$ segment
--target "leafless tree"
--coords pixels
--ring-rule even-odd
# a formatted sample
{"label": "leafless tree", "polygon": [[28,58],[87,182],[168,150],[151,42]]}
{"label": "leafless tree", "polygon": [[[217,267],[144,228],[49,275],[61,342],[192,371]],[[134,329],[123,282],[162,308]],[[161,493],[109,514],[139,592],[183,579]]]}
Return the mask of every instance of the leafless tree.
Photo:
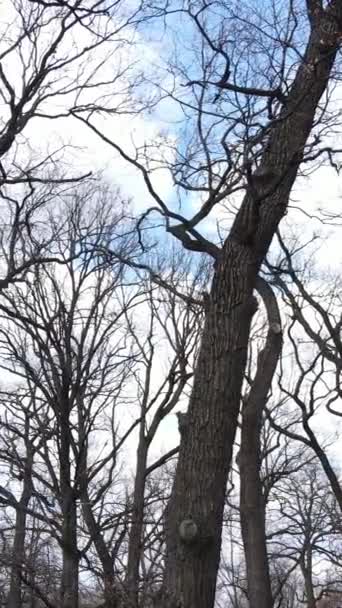
{"label": "leafless tree", "polygon": [[2,442],[1,451],[1,464],[6,464],[12,473],[12,480],[18,485],[22,485],[21,493],[16,505],[16,516],[12,549],[12,555],[10,560],[10,581],[7,602],[8,608],[19,608],[22,604],[23,599],[22,588],[22,582],[24,574],[24,564],[26,560],[27,510],[34,493],[32,475],[33,465],[35,453],[40,449],[49,432],[47,428],[32,429],[30,409],[32,409],[33,404],[19,392],[6,402],[5,419],[1,420],[1,438]]}
{"label": "leafless tree", "polygon": [[[166,608],[210,608],[214,605],[228,475],[238,420],[252,318],[258,306],[253,294],[259,271],[283,216],[297,175],[326,158],[334,164],[336,151],[321,141],[333,123],[339,129],[338,114],[330,103],[332,87],[339,75],[337,55],[341,44],[342,10],[340,1],[300,0],[251,2],[235,7],[219,0],[213,3],[199,1],[130,3],[17,1],[12,6],[18,21],[3,24],[0,77],[2,96],[6,111],[0,136],[1,176],[6,199],[15,216],[8,232],[10,247],[8,276],[20,276],[21,264],[28,264],[37,285],[11,284],[2,296],[9,330],[2,329],[3,343],[23,365],[23,376],[37,386],[57,420],[55,449],[45,454],[45,465],[62,514],[62,524],[53,526],[64,553],[62,604],[77,606],[77,579],[80,560],[77,542],[77,499],[88,482],[95,483],[100,470],[87,462],[92,420],[83,389],[83,377],[74,352],[83,348],[82,335],[69,329],[77,311],[72,300],[61,298],[60,275],[71,270],[70,277],[97,277],[103,284],[114,279],[107,269],[108,262],[121,271],[128,252],[115,256],[107,229],[104,244],[96,229],[88,239],[77,238],[81,254],[74,259],[61,248],[58,253],[67,269],[58,271],[55,265],[37,266],[31,252],[11,266],[11,243],[21,244],[22,237],[36,245],[30,234],[32,217],[18,201],[21,184],[30,190],[37,183],[54,181],[55,150],[28,167],[24,138],[33,119],[70,119],[86,126],[139,170],[157,206],[147,210],[138,222],[140,244],[144,246],[143,228],[153,213],[161,216],[167,232],[178,239],[185,248],[207,255],[214,263],[211,291],[202,298],[205,317],[185,426],[182,433],[175,480],[166,515],[166,566],[161,604]],[[169,138],[160,136],[129,153],[105,131],[101,117],[153,107],[142,98],[138,70],[114,62],[108,73],[107,51],[122,58],[135,26],[153,15],[163,17],[166,35],[174,35],[178,48],[175,60],[168,58],[166,84],[156,83],[162,110],[164,102],[185,117],[186,127]],[[169,169],[176,185],[183,211],[161,197],[153,177],[157,168]],[[207,232],[204,221],[224,207],[228,210],[229,232],[216,237]],[[140,538],[142,475],[134,496],[139,497],[140,511],[131,528]],[[146,464],[145,446],[150,427],[141,431],[142,470]],[[197,198],[193,215],[184,203],[184,193]],[[129,563],[135,581],[139,565],[135,548]],[[173,25],[180,17],[188,35],[181,38]],[[21,86],[12,81],[11,65],[19,66]],[[83,177],[64,173],[57,184]],[[129,291],[123,290],[123,308],[130,307]],[[15,328],[26,333],[26,342],[19,344]],[[161,61],[171,45],[160,46]],[[134,261],[130,268],[143,269],[144,262]],[[151,277],[165,283],[152,266]],[[111,361],[106,361],[107,372],[115,374]],[[101,306],[108,294],[106,286],[100,296]],[[16,311],[11,325],[8,320],[10,308]],[[97,316],[92,329],[101,334]],[[53,473],[57,460],[60,468],[57,480]],[[50,511],[41,498],[41,510]],[[81,269],[75,262],[82,258]]]}
{"label": "leafless tree", "polygon": [[263,414],[272,384],[273,376],[277,366],[282,344],[282,331],[280,315],[276,299],[271,288],[260,278],[256,284],[267,311],[268,321],[268,330],[265,347],[258,353],[257,368],[249,392],[243,400],[241,431],[241,445],[239,453],[240,485],[240,500],[241,528],[244,545],[247,570],[248,590],[248,596],[251,606],[262,605],[272,608],[273,604],[266,541],[265,518],[266,518],[265,501],[260,473],[262,455],[261,448],[261,431],[263,423]]}
{"label": "leafless tree", "polygon": [[[135,372],[140,409],[139,433],[132,510],[132,522],[129,535],[127,573],[127,584],[132,607],[137,608],[138,604],[139,576],[139,567],[142,557],[145,502],[144,498],[147,475],[151,473],[177,453],[177,446],[148,466],[148,452],[160,425],[184,398],[184,392],[192,375],[192,368],[197,347],[202,307],[192,305],[192,295],[200,290],[201,275],[194,275],[193,283],[187,293],[189,299],[187,303],[182,302],[176,295],[177,291],[184,290],[182,275],[190,269],[176,257],[174,264],[174,269],[167,281],[174,290],[150,289],[146,319],[148,326],[146,337],[142,342],[138,326],[129,321],[129,327],[136,343],[141,363]],[[156,347],[163,334],[171,351],[168,358],[167,371],[160,383],[156,383],[155,376],[159,373],[156,369]],[[180,434],[186,433],[186,413],[178,413]]]}
{"label": "leafless tree", "polygon": [[[130,53],[138,26],[159,12],[137,3],[129,5],[121,0],[108,1],[10,0],[0,17],[0,87],[1,107],[0,130],[0,202],[1,208],[0,245],[0,288],[4,289],[13,281],[21,280],[30,268],[54,257],[51,247],[55,235],[52,231],[44,232],[43,225],[46,229],[46,207],[66,190],[94,173],[94,166],[87,172],[70,167],[81,151],[73,148],[76,143],[68,141],[68,120],[74,121],[73,113],[89,115],[97,109],[109,114],[133,114],[150,103],[140,90],[140,104],[132,100],[132,89],[140,88],[141,80],[138,69]],[[52,133],[45,138],[45,128]]]}
{"label": "leafless tree", "polygon": [[[319,460],[328,479],[338,504],[342,509],[342,495],[338,469],[329,449],[329,440],[319,433],[315,427],[315,422],[325,411],[329,418],[339,417],[341,348],[340,339],[340,325],[341,313],[339,277],[332,274],[327,276],[315,267],[316,263],[311,253],[310,264],[306,258],[306,252],[294,242],[293,248],[288,248],[279,233],[278,238],[281,248],[281,258],[279,262],[267,265],[273,276],[272,281],[279,289],[287,308],[289,319],[287,330],[288,340],[288,352],[292,359],[290,380],[288,371],[284,369],[280,387],[284,408],[291,408],[291,415],[281,431],[312,449]],[[277,426],[274,420],[272,425]]]}
{"label": "leafless tree", "polygon": [[[341,40],[341,4],[335,0],[324,3],[316,0],[293,2],[257,4],[252,2],[236,9],[225,3],[185,2],[177,6],[189,30],[194,33],[193,53],[189,48],[169,71],[174,76],[172,89],[163,90],[169,101],[174,100],[186,117],[189,135],[178,149],[163,155],[163,141],[148,142],[132,155],[103,131],[95,116],[78,118],[141,172],[148,190],[155,200],[168,232],[180,240],[186,249],[207,253],[214,261],[212,286],[206,302],[206,315],[189,408],[189,433],[181,443],[174,489],[168,511],[164,606],[213,607],[220,552],[223,511],[226,486],[237,422],[251,320],[256,308],[252,294],[260,267],[281,219],[286,213],[291,190],[297,175],[310,163],[333,151],[320,144],[320,131],[326,131],[336,118],[329,105],[329,82],[333,83],[338,66],[336,60]],[[170,169],[181,194],[188,191],[200,201],[193,216],[183,215],[168,204],[156,189],[150,171],[166,164]],[[229,232],[219,245],[200,229],[200,223],[238,190],[243,194],[241,204],[231,222]],[[179,531],[182,523],[191,519],[197,534],[191,543],[185,544]],[[170,31],[178,15],[169,15]],[[174,5],[168,4],[164,13],[171,12]]]}
{"label": "leafless tree", "polygon": [[[0,485],[2,504],[12,506],[23,525],[23,555],[16,554],[16,563],[20,564],[20,580],[48,603],[59,602],[64,606],[77,606],[79,592],[79,572],[84,568],[100,579],[106,608],[137,604],[139,593],[147,606],[154,592],[153,581],[141,580],[141,569],[153,571],[151,556],[156,550],[153,544],[160,535],[166,491],[156,494],[155,474],[177,453],[177,424],[174,416],[175,446],[165,454],[149,451],[160,425],[181,401],[192,375],[202,308],[197,295],[207,278],[201,269],[191,265],[192,280],[187,260],[174,257],[173,263],[165,262],[169,268],[166,290],[159,276],[146,271],[145,266],[134,261],[138,245],[138,236],[131,221],[126,218],[117,193],[110,193],[90,181],[87,190],[81,187],[70,192],[50,216],[49,221],[58,224],[62,217],[64,231],[54,245],[63,264],[46,263],[29,271],[34,280],[11,285],[1,298],[4,305],[1,334],[1,367],[21,380],[20,388],[15,392],[4,385],[1,400],[4,408],[9,403],[17,407],[19,419],[28,416],[31,424],[29,494],[25,493],[25,505],[17,501],[13,492]],[[45,524],[47,537],[54,541],[56,554],[62,552],[60,600],[51,599],[38,582],[28,578],[30,573],[24,558],[25,522],[32,517]],[[120,471],[123,454],[131,449],[138,433],[138,448],[133,492],[123,480]],[[19,469],[21,483],[26,461],[24,455],[5,451],[2,460]],[[23,440],[21,426],[6,419],[2,428],[11,430],[17,440]],[[159,564],[162,557],[163,536],[156,555]]]}
{"label": "leafless tree", "polygon": [[280,491],[277,498],[281,516],[279,528],[280,536],[275,533],[273,537],[274,547],[279,542],[279,552],[285,555],[297,565],[302,578],[302,597],[298,593],[298,600],[305,604],[308,608],[315,608],[319,599],[325,594],[339,589],[341,582],[340,555],[341,550],[340,529],[336,516],[338,507],[329,485],[316,461],[303,470],[283,479],[279,487]]}
{"label": "leafless tree", "polygon": [[[100,430],[101,418],[124,386],[134,359],[124,332],[124,311],[135,305],[140,295],[133,289],[123,292],[123,263],[111,257],[110,265],[101,252],[110,243],[117,248],[119,253],[131,251],[130,235],[126,236],[120,209],[111,208],[102,203],[99,194],[96,208],[89,208],[86,196],[75,193],[71,208],[61,205],[60,214],[68,213],[66,237],[59,241],[60,254],[65,263],[61,269],[52,264],[34,267],[32,283],[17,284],[3,295],[6,305],[14,311],[13,319],[3,323],[1,331],[2,367],[22,379],[30,398],[32,393],[41,408],[30,406],[35,418],[36,432],[41,436],[45,426],[52,425],[53,435],[39,447],[38,454],[45,470],[45,475],[36,467],[33,476],[43,491],[38,495],[44,519],[52,522],[63,553],[60,606],[78,606],[78,576],[80,556],[77,538],[77,502],[97,479],[104,465],[111,460],[111,451],[103,456],[90,458],[88,447],[96,430]],[[58,502],[62,521],[46,497],[49,493]],[[93,202],[95,193],[88,190],[88,198]]]}

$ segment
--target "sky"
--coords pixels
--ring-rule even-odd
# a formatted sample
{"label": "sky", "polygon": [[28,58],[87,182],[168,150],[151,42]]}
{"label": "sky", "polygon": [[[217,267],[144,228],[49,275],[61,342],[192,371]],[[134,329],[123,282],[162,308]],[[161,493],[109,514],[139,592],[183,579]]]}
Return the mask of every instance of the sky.
{"label": "sky", "polygon": [[[105,180],[114,185],[119,185],[124,195],[131,197],[134,211],[139,214],[154,202],[148,193],[140,173],[93,133],[77,120],[71,117],[52,120],[36,118],[29,123],[24,133],[31,149],[42,151],[56,149],[66,144],[70,147],[63,150],[61,154],[67,171],[76,174],[91,171],[102,171]],[[318,208],[327,207],[333,212],[339,211],[342,192],[340,176],[330,167],[323,167],[308,177],[299,179],[292,193],[290,210],[282,225],[283,230],[299,230],[309,238],[312,231],[319,231],[328,235],[320,253],[321,264],[333,265],[341,262],[342,250],[339,246],[339,234],[331,227],[324,227],[313,218],[309,222],[306,214],[314,215]],[[145,141],[158,141],[159,136],[166,137],[172,145],[181,146],[179,126],[182,117],[178,105],[165,99],[162,104],[148,112],[137,114],[100,114],[95,124],[124,150],[133,153],[134,145],[143,146]],[[143,68],[151,79],[164,76],[163,86],[170,86],[171,78],[166,69],[160,67],[164,58],[172,49],[163,31],[159,32],[156,25],[151,27],[148,36],[145,30],[134,34],[135,47],[123,48],[118,44],[116,51],[109,59],[96,76],[100,81],[111,80],[113,71],[119,70],[123,63],[133,61],[138,50],[140,65],[136,69],[136,74]],[[152,179],[155,189],[161,197],[172,205],[177,201],[173,181],[168,171],[162,169],[153,173]],[[202,225],[205,234],[216,239],[217,221],[227,226],[230,220],[223,204],[217,207]],[[190,44],[189,28],[182,18],[182,29],[177,31],[178,15],[172,17],[172,26],[185,48]],[[20,89],[18,59],[11,56],[5,64],[15,86]],[[115,95],[115,103],[119,103],[124,98],[116,82],[102,88],[99,94]],[[73,52],[75,45],[86,44],[87,34],[79,30],[77,39],[73,40],[71,47],[64,49],[65,53]],[[89,67],[98,64],[107,53],[107,47],[100,48],[95,56],[91,55]],[[198,195],[194,194],[185,199],[186,212],[193,211],[198,205]],[[0,5],[0,20],[9,21],[8,3],[3,1]],[[49,109],[60,110],[62,104],[71,99],[71,95],[58,100],[58,107],[53,99]],[[339,88],[335,92],[335,99],[339,102]],[[94,91],[90,90],[88,99],[92,98]],[[189,45],[189,58],[193,55]],[[133,30],[128,31],[133,37]],[[87,95],[82,101],[87,102]],[[26,144],[23,149],[27,152]]]}
{"label": "sky", "polygon": [[[67,171],[78,174],[90,170],[103,172],[104,179],[111,184],[120,186],[124,195],[131,197],[135,213],[140,213],[153,203],[139,172],[75,118],[68,117],[57,121],[37,118],[30,122],[24,133],[30,148],[36,151],[53,150],[65,144],[70,145],[61,154]],[[318,208],[328,208],[334,213],[341,210],[342,190],[341,178],[332,167],[322,167],[310,176],[298,180],[292,193],[290,209],[282,224],[282,230],[297,230],[309,238],[313,231],[322,231],[326,238],[320,253],[320,265],[337,269],[342,261],[342,250],[339,233],[330,226],[323,227],[321,223],[313,218],[309,220],[306,214],[314,215]],[[181,115],[176,104],[165,100],[159,107],[138,115],[128,114],[100,114],[96,123],[99,128],[125,150],[132,152],[134,148],[132,141],[141,147],[146,140],[158,142],[160,137],[166,137],[169,144],[181,146],[179,136]],[[136,58],[134,54],[138,52],[140,64],[135,70],[145,69],[151,79],[163,76],[163,86],[169,85],[171,81],[167,71],[160,68],[164,55],[170,50],[164,36],[153,30],[149,39],[143,32],[133,34],[137,46],[129,50],[118,47],[117,52],[101,70],[101,79],[109,80],[122,63]],[[164,200],[175,206],[177,198],[172,178],[165,169],[154,172],[152,179],[155,189]],[[177,418],[172,416],[163,424],[159,439],[153,446],[154,454],[172,447],[178,442]],[[217,222],[228,224],[228,214],[224,205],[216,208],[202,226],[204,232],[215,239]],[[20,88],[18,59],[8,58],[6,66],[15,86]],[[197,194],[190,195],[185,203],[187,212],[193,211],[198,203]],[[116,103],[122,101],[122,93],[108,84],[101,93],[111,95],[116,92]],[[7,0],[0,2],[0,21],[9,20]],[[177,33],[187,47],[188,31],[183,20]],[[101,59],[102,50],[89,60],[88,70]],[[340,91],[339,87],[335,92],[335,98],[339,102]],[[83,31],[75,43],[82,44]],[[63,50],[67,54],[72,52],[72,46]],[[173,17],[173,25],[177,28],[177,17]],[[162,374],[159,369],[155,376]],[[29,148],[25,145],[25,155]],[[90,90],[89,97],[94,93]]]}
{"label": "sky", "polygon": [[[67,174],[78,175],[89,171],[102,173],[105,181],[111,185],[120,187],[124,196],[131,199],[134,212],[139,214],[155,203],[149,194],[140,173],[109,146],[77,119],[71,117],[55,120],[36,118],[25,129],[23,141],[23,154],[27,154],[30,149],[38,155],[66,146],[59,155],[62,160]],[[308,176],[298,179],[293,190],[288,214],[281,223],[281,230],[286,234],[300,234],[301,238],[309,239],[313,233],[322,234],[323,239],[319,254],[319,266],[325,270],[338,271],[342,262],[341,232],[330,225],[323,225],[315,216],[318,210],[324,208],[333,214],[341,212],[342,192],[341,176],[331,167],[325,166]],[[180,122],[184,117],[175,103],[165,100],[151,111],[137,114],[100,114],[96,120],[97,127],[126,151],[134,154],[134,145],[143,146],[145,141],[157,142],[164,138],[173,146],[182,147]],[[120,64],[135,58],[136,48],[141,63],[135,70],[145,69],[152,80],[162,78],[162,85],[168,87],[172,80],[166,69],[161,68],[162,59],[170,50],[164,36],[154,30],[150,39],[141,32],[135,34],[136,47],[128,51],[119,48],[116,55],[110,58],[108,65],[100,70],[99,80],[110,80]],[[172,413],[162,424],[150,452],[150,462],[179,443],[179,434],[176,416]],[[164,201],[177,209],[178,203],[176,190],[172,178],[166,169],[153,172],[152,181],[155,189]],[[217,235],[217,223],[221,223],[225,231],[232,220],[225,205],[219,205],[201,225],[204,234],[216,241]],[[324,435],[332,437],[340,425],[336,418],[327,415],[324,409],[314,422],[315,430],[324,429]],[[134,433],[127,445],[123,456],[127,477],[133,473],[138,433]],[[156,387],[167,367],[167,348],[159,344],[158,357],[154,365],[154,383]],[[183,200],[183,211],[189,214],[198,208],[200,195],[193,193]],[[17,60],[10,58],[6,65],[14,86],[20,88]],[[118,104],[124,97],[115,83],[104,87],[102,92],[109,95],[116,94],[115,100]],[[8,18],[8,0],[0,0],[0,22]],[[186,47],[188,31],[183,21],[177,34]],[[338,444],[329,451],[337,463],[341,462],[340,450]],[[120,420],[123,429],[132,417],[131,411]],[[102,50],[89,62],[88,69],[101,59]],[[335,91],[335,101],[339,104],[342,91],[342,84]],[[342,148],[339,135],[328,141]],[[160,229],[157,234],[161,242],[167,238]],[[141,312],[138,319],[142,326],[146,319]],[[186,399],[175,410],[186,409]],[[52,102],[51,109],[56,111],[61,109],[60,100],[57,108]],[[173,24],[177,28],[177,17],[173,17]],[[102,449],[100,437],[97,449]],[[177,81],[177,87],[184,81]],[[89,99],[94,94],[90,90]],[[70,49],[66,48],[65,53],[69,53]],[[22,154],[19,149],[18,158]],[[0,115],[2,106],[0,101]]]}

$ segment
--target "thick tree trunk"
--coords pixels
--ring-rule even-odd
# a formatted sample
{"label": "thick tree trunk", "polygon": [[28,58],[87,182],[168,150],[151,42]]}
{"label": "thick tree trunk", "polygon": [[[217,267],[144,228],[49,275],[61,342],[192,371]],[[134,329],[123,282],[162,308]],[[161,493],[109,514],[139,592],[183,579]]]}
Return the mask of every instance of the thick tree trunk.
{"label": "thick tree trunk", "polygon": [[280,316],[275,298],[270,287],[259,278],[257,288],[264,302],[267,311],[269,328],[265,347],[258,357],[257,371],[247,399],[243,405],[242,412],[241,446],[239,456],[240,478],[240,507],[241,527],[247,570],[248,598],[251,607],[266,608],[272,608],[273,604],[267,552],[265,523],[266,507],[260,475],[261,458],[260,439],[263,412],[281,351],[282,339]]}
{"label": "thick tree trunk", "polygon": [[137,455],[137,461],[133,499],[132,520],[129,536],[127,571],[126,582],[129,600],[129,605],[133,608],[138,608],[139,576],[139,571],[141,556],[141,545],[143,529],[144,505],[145,479],[148,448],[148,444],[144,434],[144,425],[141,425],[141,430]]}
{"label": "thick tree trunk", "polygon": [[10,587],[7,602],[7,608],[21,608],[22,604],[22,572],[25,555],[26,518],[27,520],[26,509],[29,504],[32,494],[32,454],[28,453],[27,457],[24,475],[22,496],[19,501],[19,508],[16,512],[15,533],[13,545],[12,563],[11,568]]}
{"label": "thick tree trunk", "polygon": [[316,602],[315,598],[314,587],[312,577],[312,558],[311,549],[309,548],[306,554],[306,561],[304,556],[302,557],[299,563],[303,575],[306,598],[306,602],[307,608],[316,608]]}
{"label": "thick tree trunk", "polygon": [[[236,428],[251,320],[254,306],[252,296],[259,268],[287,206],[290,194],[302,157],[305,144],[312,128],[317,105],[327,85],[339,43],[337,30],[333,43],[329,18],[329,42],[327,37],[324,19],[317,22],[311,35],[306,52],[278,121],[274,125],[259,169],[270,177],[262,200],[258,203],[247,193],[218,261],[213,280],[188,412],[188,429],[182,438],[173,491],[168,510],[166,530],[167,546],[163,608],[212,608],[214,604],[217,573],[220,559],[221,533],[226,485]],[[342,3],[331,2],[329,10],[342,19]],[[186,528],[192,534],[183,534]],[[254,223],[251,231],[251,215]]]}
{"label": "thick tree trunk", "polygon": [[[206,316],[201,348],[196,370],[194,386],[189,406],[187,429],[183,433],[175,482],[167,512],[167,552],[166,573],[167,595],[164,601],[173,608],[205,608],[213,606],[217,571],[219,563],[222,519],[226,484],[238,413],[242,375],[246,361],[246,349],[251,318],[256,309],[252,294],[253,281],[256,271],[256,265],[247,248],[229,241],[225,247],[225,257],[216,272],[211,295],[211,306]],[[179,528],[182,521],[193,519],[198,529],[198,539],[187,543],[180,539]],[[237,280],[231,281],[233,275]]]}

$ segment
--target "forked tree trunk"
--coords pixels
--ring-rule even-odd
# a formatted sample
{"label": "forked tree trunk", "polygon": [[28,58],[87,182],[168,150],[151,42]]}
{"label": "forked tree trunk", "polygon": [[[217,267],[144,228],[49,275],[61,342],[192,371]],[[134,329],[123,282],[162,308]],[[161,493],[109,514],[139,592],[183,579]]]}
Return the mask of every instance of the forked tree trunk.
{"label": "forked tree trunk", "polygon": [[95,519],[87,490],[85,490],[82,495],[81,500],[83,516],[90,535],[93,542],[99,559],[101,563],[103,575],[104,597],[104,608],[118,608],[120,604],[119,599],[119,594],[115,580],[114,567],[114,560],[111,555],[102,533]]}
{"label": "forked tree trunk", "polygon": [[[166,530],[167,546],[163,608],[213,608],[220,555],[222,523],[226,486],[236,428],[251,320],[254,306],[252,296],[258,272],[278,225],[286,210],[290,193],[298,171],[305,144],[311,131],[317,106],[329,79],[339,43],[339,36],[336,18],[342,22],[342,2],[336,0],[330,3],[324,18],[314,21],[307,49],[278,121],[273,126],[260,168],[263,174],[270,177],[263,184],[263,199],[257,204],[249,191],[246,195],[216,266],[207,310],[199,356],[195,372],[193,389],[189,403],[187,432],[183,434],[172,495],[168,509]],[[191,534],[184,534],[184,529],[190,530]]]}
{"label": "forked tree trunk", "polygon": [[260,475],[261,457],[261,445],[260,438],[263,420],[263,413],[280,354],[282,342],[281,320],[276,300],[271,288],[260,278],[257,283],[257,288],[266,307],[269,327],[265,347],[258,356],[257,371],[250,392],[243,405],[242,412],[241,446],[239,456],[240,478],[240,509],[241,527],[247,571],[248,598],[251,607],[266,608],[272,608],[273,602],[268,562],[265,522],[266,507]]}

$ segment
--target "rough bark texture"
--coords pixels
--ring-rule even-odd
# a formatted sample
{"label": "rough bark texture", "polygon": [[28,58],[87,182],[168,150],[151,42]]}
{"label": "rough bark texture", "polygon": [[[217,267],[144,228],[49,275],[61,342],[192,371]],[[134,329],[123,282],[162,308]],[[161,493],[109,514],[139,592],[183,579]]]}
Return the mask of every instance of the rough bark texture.
{"label": "rough bark texture", "polygon": [[[218,566],[222,515],[226,483],[239,404],[241,384],[236,381],[237,370],[244,370],[246,359],[246,347],[250,321],[255,310],[255,303],[252,297],[252,289],[248,287],[256,270],[247,248],[228,242],[226,246],[226,253],[232,261],[221,265],[216,274],[211,295],[211,306],[206,318],[193,392],[189,403],[189,423],[181,442],[178,468],[171,500],[168,506],[168,525],[167,529],[168,559],[166,566],[168,590],[173,591],[169,598],[171,607],[182,606],[197,608],[213,605],[214,599],[216,575]],[[182,520],[193,518],[199,530],[198,541],[187,545],[179,540],[178,530]],[[227,395],[230,395],[230,407],[227,409]],[[239,277],[240,267],[245,270]]]}
{"label": "rough bark texture", "polygon": [[241,528],[246,562],[247,574],[248,595],[250,606],[261,608],[272,608],[273,602],[268,562],[265,523],[266,507],[260,475],[261,458],[260,439],[263,412],[281,351],[282,339],[280,316],[275,298],[271,289],[267,284],[259,279],[257,283],[257,289],[263,300],[267,311],[269,328],[265,346],[259,355],[256,374],[248,396],[243,404],[242,415],[241,446],[239,456],[240,478],[240,506]]}
{"label": "rough bark texture", "polygon": [[[182,438],[173,491],[168,510],[166,531],[167,539],[167,551],[163,605],[172,608],[212,608],[214,604],[217,573],[220,557],[222,523],[226,485],[236,427],[253,304],[252,295],[260,265],[268,249],[278,225],[286,210],[292,186],[296,177],[305,144],[312,128],[317,105],[328,83],[339,42],[336,23],[327,13],[313,27],[303,62],[299,67],[285,106],[270,135],[261,166],[264,173],[278,176],[275,185],[269,184],[270,193],[265,195],[256,208],[251,193],[247,193],[215,269],[192,392],[189,403],[189,423],[187,432]],[[190,543],[184,543],[179,534],[180,522],[193,517],[198,529],[198,536]],[[341,21],[342,7],[340,2],[331,2],[329,10]],[[330,32],[327,40],[325,19],[335,24],[334,35]],[[248,221],[252,214],[254,220],[253,231]]]}

